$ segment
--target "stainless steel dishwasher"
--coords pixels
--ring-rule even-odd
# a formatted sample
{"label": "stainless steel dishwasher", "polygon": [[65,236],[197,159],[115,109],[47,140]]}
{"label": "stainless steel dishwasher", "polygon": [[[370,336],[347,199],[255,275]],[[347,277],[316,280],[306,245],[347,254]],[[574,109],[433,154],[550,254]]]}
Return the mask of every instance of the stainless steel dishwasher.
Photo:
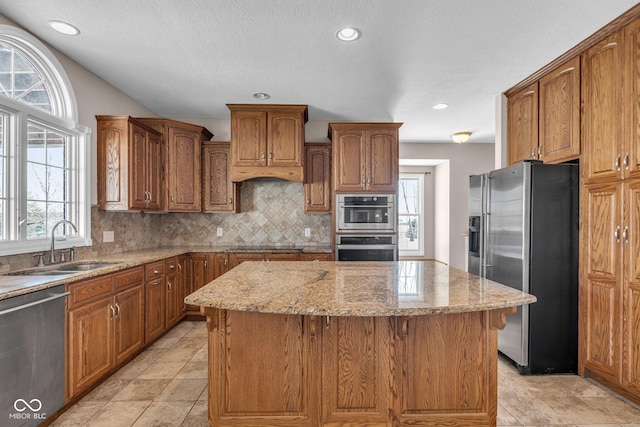
{"label": "stainless steel dishwasher", "polygon": [[0,301],[0,425],[9,427],[26,426],[36,426],[64,405],[65,385],[65,297],[64,284],[47,289],[5,299]]}

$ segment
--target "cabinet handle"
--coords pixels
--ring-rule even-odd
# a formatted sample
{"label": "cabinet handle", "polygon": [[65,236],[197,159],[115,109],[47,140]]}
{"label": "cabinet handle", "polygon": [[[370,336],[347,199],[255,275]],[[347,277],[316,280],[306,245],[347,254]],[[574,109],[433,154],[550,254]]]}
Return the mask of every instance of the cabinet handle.
{"label": "cabinet handle", "polygon": [[171,291],[172,285],[170,281],[167,281],[168,289],[168,291]]}
{"label": "cabinet handle", "polygon": [[273,155],[272,152],[269,152],[268,161],[271,162],[272,160]]}
{"label": "cabinet handle", "polygon": [[619,154],[618,154],[615,161],[614,165],[617,171],[620,171],[621,169],[620,163],[621,159],[621,155]]}
{"label": "cabinet handle", "polygon": [[262,152],[261,156],[261,160],[264,161],[265,159],[266,153],[264,152]]}
{"label": "cabinet handle", "polygon": [[161,272],[159,270],[155,269],[154,269],[153,273],[155,274],[159,274]]}
{"label": "cabinet handle", "polygon": [[371,177],[368,177],[367,181],[367,185],[371,185]]}
{"label": "cabinet handle", "polygon": [[111,311],[110,321],[111,320],[113,320],[115,316],[115,309],[111,304],[110,307],[109,307]]}
{"label": "cabinet handle", "polygon": [[120,308],[118,303],[115,304],[116,309],[115,312],[115,316],[116,318],[119,317],[120,312]]}
{"label": "cabinet handle", "polygon": [[229,204],[231,205],[233,203],[233,199],[231,198],[229,198]]}
{"label": "cabinet handle", "polygon": [[226,258],[224,261],[224,266],[226,267],[228,265],[228,261]]}
{"label": "cabinet handle", "polygon": [[325,316],[326,320],[325,319],[326,324],[325,322],[326,329],[329,329],[330,325],[330,318],[329,316]]}
{"label": "cabinet handle", "polygon": [[182,267],[181,263],[178,263],[178,271],[181,272],[182,272]]}
{"label": "cabinet handle", "polygon": [[208,261],[205,260],[204,265],[204,269],[207,270],[208,268]]}
{"label": "cabinet handle", "polygon": [[171,195],[170,197],[172,204],[174,201],[174,195]]}
{"label": "cabinet handle", "polygon": [[539,159],[541,159],[541,149],[539,145],[537,150],[538,158]]}
{"label": "cabinet handle", "polygon": [[307,198],[307,199],[306,203],[308,207],[310,204],[310,198]]}
{"label": "cabinet handle", "polygon": [[536,158],[535,152],[535,148],[536,147],[532,148],[531,154],[531,158],[534,159]]}
{"label": "cabinet handle", "polygon": [[629,243],[628,236],[628,226],[625,226],[624,231],[623,229],[622,237],[625,243]]}
{"label": "cabinet handle", "polygon": [[623,165],[627,171],[628,169],[629,171],[630,164],[629,159],[630,161],[630,156],[629,152],[627,152],[624,157],[623,161]]}
{"label": "cabinet handle", "polygon": [[154,281],[156,282],[151,283],[155,286],[159,285],[160,282],[158,281]]}
{"label": "cabinet handle", "polygon": [[365,179],[363,176],[362,180],[362,184],[361,185],[363,189],[365,186]]}
{"label": "cabinet handle", "polygon": [[169,267],[169,269],[175,269],[175,265],[173,264],[172,263]]}
{"label": "cabinet handle", "polygon": [[614,236],[616,240],[617,243],[621,242],[620,241],[620,226],[617,226],[614,232]]}

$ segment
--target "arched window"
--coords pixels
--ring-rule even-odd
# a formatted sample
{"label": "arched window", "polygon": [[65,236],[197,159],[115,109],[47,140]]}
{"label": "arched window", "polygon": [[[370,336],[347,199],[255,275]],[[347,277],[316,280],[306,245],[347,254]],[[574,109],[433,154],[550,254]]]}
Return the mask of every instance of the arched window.
{"label": "arched window", "polygon": [[57,244],[59,248],[90,245],[90,174],[89,129],[77,123],[77,111],[75,95],[64,69],[49,49],[31,35],[14,27],[0,24],[0,256],[48,249],[55,224],[64,219],[76,225],[77,232],[64,223],[55,229],[58,239],[67,236],[65,241]]}

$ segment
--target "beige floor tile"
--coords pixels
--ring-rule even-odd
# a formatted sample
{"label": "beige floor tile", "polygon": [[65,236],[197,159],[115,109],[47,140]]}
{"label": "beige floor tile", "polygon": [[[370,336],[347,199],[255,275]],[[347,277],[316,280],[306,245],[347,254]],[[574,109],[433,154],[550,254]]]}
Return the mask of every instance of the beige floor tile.
{"label": "beige floor tile", "polygon": [[128,379],[124,379],[112,376],[106,380],[87,395],[82,401],[91,401],[106,402],[112,400],[112,398],[128,385],[132,381]]}
{"label": "beige floor tile", "polygon": [[207,385],[198,398],[198,401],[208,401],[208,385]]}
{"label": "beige floor tile", "polygon": [[167,350],[153,363],[178,362],[189,362],[200,350],[196,348],[185,348],[176,346]]}
{"label": "beige floor tile", "polygon": [[122,367],[116,372],[112,376],[112,378],[117,378],[125,380],[130,380],[136,378],[150,366],[151,366],[152,362],[144,360],[139,360],[135,359]]}
{"label": "beige floor tile", "polygon": [[189,331],[185,336],[186,337],[201,337],[205,338],[208,336],[208,332],[206,328],[207,327],[196,327]]}
{"label": "beige floor tile", "polygon": [[92,417],[101,409],[105,406],[107,402],[82,400],[69,409],[50,425],[57,427],[78,427],[88,425],[88,421]]}
{"label": "beige floor tile", "polygon": [[528,397],[524,397],[516,393],[514,393],[507,396],[499,396],[498,403],[504,407],[522,426],[547,426],[552,424],[550,420],[544,416],[539,407],[539,401]]}
{"label": "beige floor tile", "polygon": [[112,401],[139,401],[154,400],[165,388],[172,380],[167,379],[134,379],[126,387],[113,396]]}
{"label": "beige floor tile", "polygon": [[188,401],[195,402],[201,395],[207,384],[207,379],[182,379],[174,378],[155,399],[155,401]]}
{"label": "beige floor tile", "polygon": [[[572,425],[589,424],[616,424],[616,421],[602,411],[592,406],[583,400],[576,397],[558,398],[549,397],[540,399],[548,409],[543,415],[550,420],[552,424],[568,424]],[[543,406],[538,407],[543,409]]]}
{"label": "beige floor tile", "polygon": [[176,376],[176,378],[193,378],[208,379],[208,366],[207,362],[188,362],[184,367]]}
{"label": "beige floor tile", "polygon": [[187,337],[185,336],[178,341],[175,345],[181,348],[189,348],[200,349],[206,347],[208,343],[206,337]]}
{"label": "beige floor tile", "polygon": [[606,414],[615,422],[621,424],[627,423],[640,422],[640,409],[632,406],[619,398],[608,396],[610,397],[596,398],[583,398],[588,404]]}
{"label": "beige floor tile", "polygon": [[151,347],[153,349],[166,349],[172,347],[178,340],[179,342],[180,337],[176,337],[168,336],[168,334],[167,334],[154,343]]}
{"label": "beige floor tile", "polygon": [[503,405],[499,404],[498,403],[497,420],[497,426],[520,426],[520,424],[509,412]]}
{"label": "beige floor tile", "polygon": [[130,401],[128,402],[109,402],[98,411],[88,422],[86,426],[95,427],[128,427],[132,426],[149,405],[153,402],[149,401]]}
{"label": "beige floor tile", "polygon": [[197,401],[183,422],[181,427],[209,427],[208,418],[208,407],[207,402]]}
{"label": "beige floor tile", "polygon": [[135,427],[173,427],[180,426],[187,416],[194,405],[194,402],[152,402],[133,425]]}
{"label": "beige floor tile", "polygon": [[152,364],[140,374],[138,375],[137,379],[171,379],[175,377],[178,372],[183,368],[189,359],[182,362],[156,362]]}
{"label": "beige floor tile", "polygon": [[199,350],[198,351],[193,357],[190,361],[191,362],[207,362],[208,360],[208,348],[204,348]]}

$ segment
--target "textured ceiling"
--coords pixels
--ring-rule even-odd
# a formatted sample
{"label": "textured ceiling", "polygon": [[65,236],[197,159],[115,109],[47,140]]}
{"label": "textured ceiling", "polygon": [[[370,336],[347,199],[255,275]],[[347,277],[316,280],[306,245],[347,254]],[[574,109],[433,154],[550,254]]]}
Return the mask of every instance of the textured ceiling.
{"label": "textured ceiling", "polygon": [[[161,116],[180,118],[229,118],[225,103],[258,103],[250,96],[255,92],[269,92],[269,103],[309,104],[309,120],[356,121],[404,121],[400,134],[401,141],[444,142],[452,132],[471,131],[471,142],[493,142],[495,131],[495,97],[559,56],[634,5],[636,1],[618,0],[299,0],[101,0],[0,0],[0,13],[19,24]],[[75,38],[53,32],[46,23],[51,19],[64,20],[78,27],[82,33]],[[362,31],[361,39],[351,43],[340,42],[334,35],[342,26],[355,26]],[[431,105],[443,102],[451,105],[447,110],[435,111]]]}

